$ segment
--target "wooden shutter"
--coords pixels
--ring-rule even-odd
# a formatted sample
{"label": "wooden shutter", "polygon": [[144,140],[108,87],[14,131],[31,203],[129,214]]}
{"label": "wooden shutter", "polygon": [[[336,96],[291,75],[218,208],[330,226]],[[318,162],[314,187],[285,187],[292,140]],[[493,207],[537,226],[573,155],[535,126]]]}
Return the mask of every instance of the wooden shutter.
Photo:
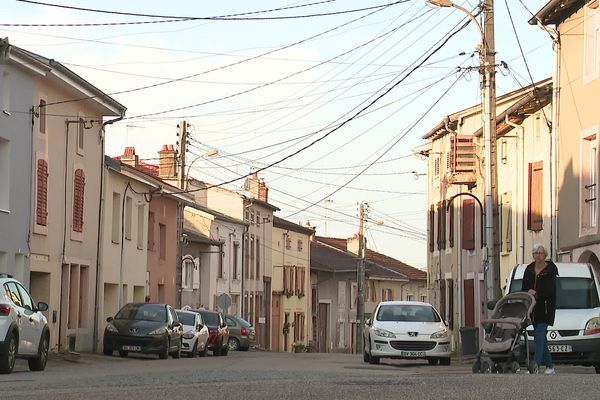
{"label": "wooden shutter", "polygon": [[442,203],[440,200],[437,205],[437,249],[440,250],[443,248],[442,241],[443,241],[442,236],[443,229],[442,216],[443,216],[442,209]]}
{"label": "wooden shutter", "polygon": [[449,224],[448,235],[449,247],[452,248],[454,247],[454,208],[453,203],[449,203],[448,205],[449,211],[448,210],[449,218]]}
{"label": "wooden shutter", "polygon": [[429,235],[428,240],[429,248],[429,252],[433,252],[434,250],[434,246],[435,232],[434,227],[435,217],[434,206],[430,204],[429,215]]}
{"label": "wooden shutter", "polygon": [[475,318],[474,287],[474,279],[465,279],[463,285],[464,283],[464,314],[465,326],[474,327],[475,325]]}
{"label": "wooden shutter", "polygon": [[543,161],[529,163],[529,175],[528,184],[529,188],[528,205],[528,230],[539,231],[543,228],[542,202],[543,196]]}
{"label": "wooden shutter", "polygon": [[36,211],[36,224],[44,226],[48,225],[47,224],[47,217],[48,213],[47,202],[47,190],[48,168],[48,162],[42,159],[39,159],[37,165],[37,188]]}
{"label": "wooden shutter", "polygon": [[448,325],[450,330],[453,330],[454,324],[453,326],[454,320],[454,310],[453,283],[453,279],[448,279],[450,280],[446,280],[448,287],[448,312],[447,319]]}
{"label": "wooden shutter", "polygon": [[288,267],[283,266],[283,288],[284,294],[288,295]]}
{"label": "wooden shutter", "polygon": [[465,199],[462,203],[462,248],[466,250],[475,250],[475,201],[472,199]]}
{"label": "wooden shutter", "polygon": [[73,209],[73,231],[82,232],[83,224],[84,198],[85,179],[85,175],[82,169],[78,169],[75,171],[74,186]]}

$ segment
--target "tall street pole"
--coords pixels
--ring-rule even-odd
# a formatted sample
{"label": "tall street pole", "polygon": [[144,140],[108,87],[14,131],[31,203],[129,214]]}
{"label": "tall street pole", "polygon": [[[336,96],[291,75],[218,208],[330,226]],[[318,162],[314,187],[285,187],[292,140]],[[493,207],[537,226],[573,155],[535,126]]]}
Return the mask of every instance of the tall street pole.
{"label": "tall street pole", "polygon": [[185,167],[186,146],[187,138],[187,124],[185,120],[181,120],[178,125],[179,129],[179,148],[178,161],[179,165],[178,172],[178,184],[179,188],[183,190],[186,189],[185,180],[186,180]]}
{"label": "tall street pole", "polygon": [[484,35],[481,52],[482,105],[482,118],[485,155],[484,154],[485,170],[485,203],[485,229],[486,249],[484,271],[486,286],[486,300],[496,300],[501,297],[500,288],[499,236],[498,234],[499,220],[497,176],[496,133],[496,101],[495,78],[495,50],[494,27],[494,9],[493,0],[483,0],[483,7]]}
{"label": "tall street pole", "polygon": [[360,353],[363,352],[363,334],[365,323],[365,300],[364,296],[365,274],[365,253],[364,230],[364,223],[365,211],[364,202],[361,202],[359,208],[359,220],[358,245],[357,279],[358,299],[357,309],[358,329],[356,337],[356,353]]}

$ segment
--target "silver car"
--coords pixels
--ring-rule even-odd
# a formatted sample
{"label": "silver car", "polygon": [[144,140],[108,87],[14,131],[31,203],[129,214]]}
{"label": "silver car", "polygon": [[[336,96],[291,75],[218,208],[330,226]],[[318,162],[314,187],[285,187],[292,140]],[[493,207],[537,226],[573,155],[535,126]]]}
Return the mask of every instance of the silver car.
{"label": "silver car", "polygon": [[199,313],[183,310],[176,310],[176,312],[180,322],[183,326],[183,330],[182,353],[186,354],[190,357],[195,357],[196,355],[205,356],[207,351],[207,345],[209,334],[208,327],[203,322],[202,317]]}
{"label": "silver car", "polygon": [[378,364],[381,358],[408,359],[427,359],[431,365],[439,363],[443,365],[450,365],[451,360],[450,343],[450,334],[447,326],[433,306],[427,303],[407,301],[383,301],[375,309],[373,320],[367,320],[364,335],[364,347],[363,351],[364,361],[373,364]]}

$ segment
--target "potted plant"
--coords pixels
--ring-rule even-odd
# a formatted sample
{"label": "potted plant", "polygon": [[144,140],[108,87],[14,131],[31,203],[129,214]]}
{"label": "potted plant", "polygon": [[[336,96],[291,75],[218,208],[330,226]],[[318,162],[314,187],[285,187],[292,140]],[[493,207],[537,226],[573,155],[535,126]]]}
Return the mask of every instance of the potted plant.
{"label": "potted plant", "polygon": [[295,353],[300,353],[305,351],[306,349],[306,345],[302,342],[298,341],[298,342],[293,343],[292,347],[293,347]]}

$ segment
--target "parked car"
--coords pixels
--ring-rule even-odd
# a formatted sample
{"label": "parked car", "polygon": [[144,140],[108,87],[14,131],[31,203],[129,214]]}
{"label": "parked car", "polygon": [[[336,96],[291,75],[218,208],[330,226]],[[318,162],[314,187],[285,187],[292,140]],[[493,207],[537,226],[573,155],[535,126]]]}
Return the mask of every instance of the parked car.
{"label": "parked car", "polygon": [[208,350],[212,351],[214,356],[227,356],[229,348],[228,349],[229,330],[224,320],[222,313],[217,311],[203,310],[194,310],[201,314],[203,320],[209,331]]}
{"label": "parked car", "polygon": [[46,317],[41,313],[49,308],[45,302],[40,302],[36,305],[28,292],[20,282],[7,274],[0,274],[0,373],[9,374],[13,370],[16,358],[28,359],[29,370],[40,371],[45,369],[48,353],[50,335]]}
{"label": "parked car", "polygon": [[450,365],[450,334],[447,326],[433,306],[427,303],[407,301],[385,301],[379,303],[375,310],[373,320],[367,320],[364,335],[364,346],[363,353],[364,361],[373,364],[378,364],[381,358],[406,359],[427,359],[432,366],[438,363],[445,365]]}
{"label": "parked car", "polygon": [[[596,373],[600,374],[600,273],[589,264],[581,263],[563,263],[557,262],[558,273],[557,282],[556,311],[554,325],[549,327],[547,336],[549,349],[554,363],[594,366]],[[523,275],[527,265],[523,264],[514,267],[509,275],[507,285],[507,292],[514,292],[521,291]],[[533,326],[529,326],[527,330],[529,339],[533,340]],[[534,346],[530,345],[530,351],[533,352]]]}
{"label": "parked car", "polygon": [[225,321],[229,329],[229,335],[228,346],[230,350],[237,350],[246,351],[254,344],[255,338],[255,328],[248,322],[240,317],[232,315],[225,315]]}
{"label": "parked car", "polygon": [[199,313],[185,310],[176,310],[179,320],[183,327],[183,331],[182,352],[193,358],[198,354],[202,357],[206,356],[209,334],[208,327],[203,322],[202,317]]}
{"label": "parked car", "polygon": [[104,355],[112,355],[116,349],[121,357],[126,357],[129,352],[135,352],[151,354],[158,354],[160,359],[167,359],[169,354],[174,358],[179,358],[181,353],[183,328],[174,309],[166,304],[144,303],[128,303],[122,307],[114,317],[107,318],[107,324],[104,332],[103,351]]}

